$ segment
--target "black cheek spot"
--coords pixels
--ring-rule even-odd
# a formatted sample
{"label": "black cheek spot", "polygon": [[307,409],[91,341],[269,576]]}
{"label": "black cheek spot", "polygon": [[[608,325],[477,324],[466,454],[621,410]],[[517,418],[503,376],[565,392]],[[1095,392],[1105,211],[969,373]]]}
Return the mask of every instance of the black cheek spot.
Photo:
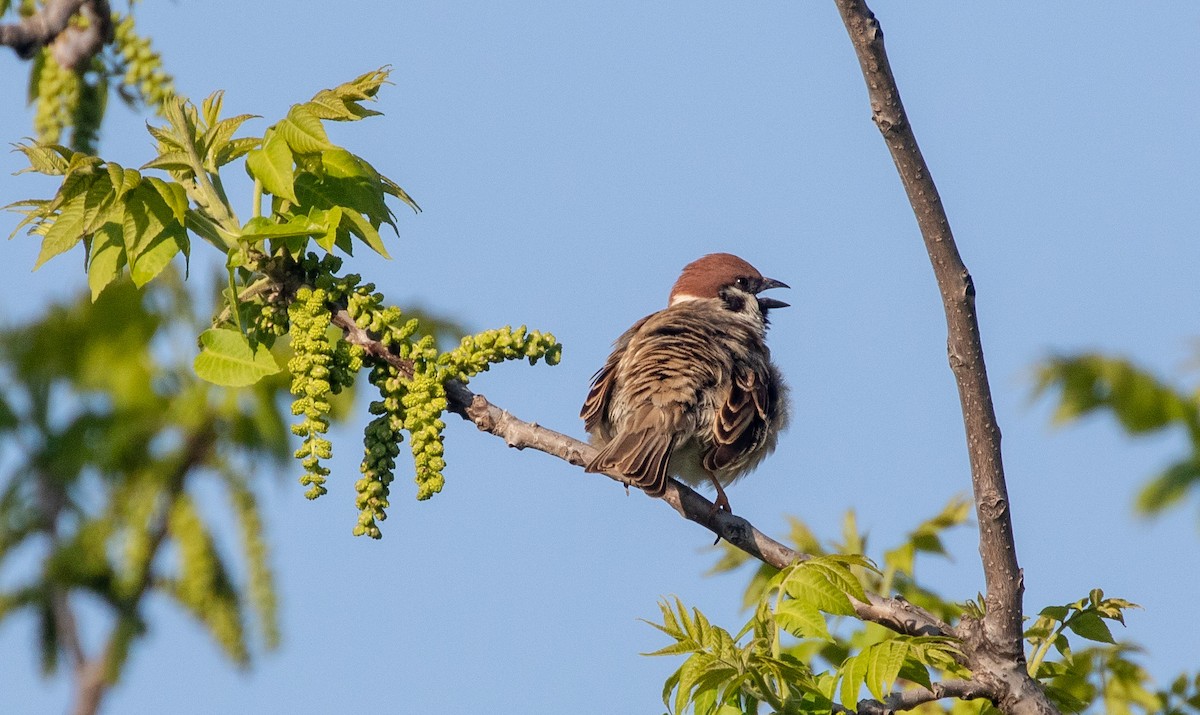
{"label": "black cheek spot", "polygon": [[743,311],[745,307],[745,299],[744,295],[738,292],[726,290],[721,290],[720,297],[728,309],[732,312],[739,313]]}

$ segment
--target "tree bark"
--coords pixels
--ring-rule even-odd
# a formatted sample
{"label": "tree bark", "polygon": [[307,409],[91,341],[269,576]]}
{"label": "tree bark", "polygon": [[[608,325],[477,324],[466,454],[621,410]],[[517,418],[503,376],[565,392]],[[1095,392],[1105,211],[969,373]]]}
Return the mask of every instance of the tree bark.
{"label": "tree bark", "polygon": [[1023,576],[1018,564],[1001,455],[1001,435],[993,406],[976,312],[974,283],[960,256],[941,199],[907,117],[884,46],[883,32],[877,19],[863,0],[835,0],[857,55],[867,87],[873,118],[893,159],[914,212],[941,293],[948,329],[948,358],[958,389],[964,424],[980,538],[979,547],[985,574],[986,612],[978,626],[965,620],[961,632],[965,653],[977,681],[990,687],[997,705],[1010,714],[1057,713],[1040,686],[1026,673],[1022,621]]}
{"label": "tree bark", "polygon": [[[15,23],[0,24],[0,45],[12,47],[19,57],[29,60],[40,48],[54,42],[54,59],[61,67],[78,70],[83,69],[104,44],[112,40],[111,12],[108,0],[49,0],[41,10]],[[71,27],[70,21],[77,13],[87,20],[87,27]]]}

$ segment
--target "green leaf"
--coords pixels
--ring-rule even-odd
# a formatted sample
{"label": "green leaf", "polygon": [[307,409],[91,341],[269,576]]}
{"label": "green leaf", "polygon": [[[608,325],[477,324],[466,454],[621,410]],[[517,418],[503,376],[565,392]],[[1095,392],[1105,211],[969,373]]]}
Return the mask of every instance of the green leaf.
{"label": "green leaf", "polygon": [[246,166],[251,175],[261,181],[266,191],[294,203],[299,203],[294,189],[293,157],[286,141],[280,138],[278,134],[269,132],[261,148],[250,150],[247,155]]}
{"label": "green leaf", "polygon": [[894,639],[875,644],[869,647],[864,654],[867,660],[867,667],[865,681],[868,688],[875,697],[881,700],[891,689],[906,659],[909,650],[908,643],[900,639]]}
{"label": "green leaf", "polygon": [[197,375],[208,382],[229,387],[241,387],[256,383],[264,377],[277,373],[280,369],[269,349],[260,343],[252,348],[244,335],[237,330],[221,329],[210,329],[203,332],[200,337],[202,351],[195,359],[194,368]]}
{"label": "green leaf", "polygon": [[43,238],[41,249],[33,270],[35,270],[51,258],[71,249],[83,239],[83,230],[85,223],[85,210],[86,196],[81,194],[64,206]]}
{"label": "green leaf", "polygon": [[66,147],[56,144],[29,144],[19,143],[15,145],[15,149],[23,153],[30,162],[30,166],[17,172],[19,174],[33,171],[47,175],[58,176],[65,174],[69,166],[69,161],[74,152]]}
{"label": "green leaf", "polygon": [[321,214],[321,222],[325,227],[325,233],[315,236],[317,244],[329,252],[333,251],[342,220],[343,210],[339,207],[335,206],[326,211],[314,208],[310,212],[310,218],[316,223],[316,214]]}
{"label": "green leaf", "polygon": [[832,584],[842,592],[860,601],[865,601],[867,597],[860,582],[850,571],[848,567],[825,561],[819,557],[806,564],[808,568],[819,573]]}
{"label": "green leaf", "polygon": [[[676,655],[695,652],[696,648],[696,644],[690,641],[680,641],[673,644],[666,646],[655,651],[642,653],[641,655],[649,657]],[[657,624],[650,624],[658,627]]]}
{"label": "green leaf", "polygon": [[[110,178],[116,194],[117,199],[121,199],[131,190],[140,184],[142,179],[140,172],[134,169],[122,168],[110,162],[107,166],[110,174]],[[115,176],[114,168],[120,170],[120,176]]]}
{"label": "green leaf", "polygon": [[244,137],[233,139],[218,149],[214,158],[214,161],[217,167],[223,166],[246,154],[250,151],[262,144],[262,139],[257,137]]}
{"label": "green leaf", "polygon": [[1136,434],[1160,429],[1174,422],[1186,423],[1194,427],[1200,425],[1197,404],[1179,391],[1161,382],[1158,378],[1128,361],[1092,354],[1067,358],[1058,358],[1047,361],[1040,372],[1036,392],[1042,393],[1055,386],[1060,389],[1059,404],[1055,419],[1063,423],[1100,408],[1109,409],[1127,431]]}
{"label": "green leaf", "polygon": [[193,173],[190,157],[184,151],[175,151],[161,154],[153,160],[141,166],[140,169],[144,171],[150,169],[158,169],[166,171],[177,171],[189,174]]}
{"label": "green leaf", "polygon": [[127,259],[132,265],[136,265],[142,252],[155,243],[160,235],[170,227],[179,225],[175,222],[174,213],[152,183],[147,178],[129,193],[125,201],[125,210],[123,218],[124,238]]}
{"label": "green leaf", "polygon": [[205,147],[205,166],[209,171],[214,172],[227,161],[220,160],[228,154],[231,137],[244,122],[258,116],[249,114],[243,114],[211,124],[203,139],[203,143]]}
{"label": "green leaf", "polygon": [[702,675],[704,668],[704,654],[698,653],[686,659],[679,669],[679,676],[674,705],[674,709],[677,714],[682,714],[686,708],[691,698],[691,693],[698,678]]}
{"label": "green leaf", "polygon": [[1154,478],[1142,488],[1137,497],[1136,507],[1139,512],[1145,515],[1155,514],[1180,503],[1190,491],[1200,487],[1200,459],[1194,455],[1187,460],[1175,463]]}
{"label": "green leaf", "polygon": [[374,226],[355,211],[349,211],[342,214],[343,218],[347,220],[351,226],[350,231],[384,258],[391,258],[383,243],[380,235]]}
{"label": "green leaf", "polygon": [[185,222],[185,218],[189,205],[186,191],[182,185],[174,182],[169,183],[157,177],[146,177],[146,181],[153,187],[171,211],[176,221],[181,225]]}
{"label": "green leaf", "polygon": [[884,563],[901,573],[911,575],[915,567],[915,546],[910,542],[885,552]]}
{"label": "green leaf", "polygon": [[1070,648],[1069,641],[1065,634],[1060,633],[1056,637],[1053,642],[1054,647],[1068,664],[1071,660],[1072,656],[1072,652]]}
{"label": "green leaf", "polygon": [[118,277],[122,268],[126,264],[121,224],[109,222],[103,225],[93,238],[91,248],[91,254],[88,266],[88,282],[92,299],[94,302],[106,286]]}
{"label": "green leaf", "polygon": [[160,154],[176,153],[186,157],[186,145],[166,127],[158,127],[147,122],[146,127],[148,132],[156,139],[159,144],[159,150]]}
{"label": "green leaf", "polygon": [[184,248],[188,240],[186,232],[180,224],[172,224],[162,231],[143,249],[133,261],[131,268],[131,276],[136,286],[142,287],[158,275],[169,263],[172,258]]}
{"label": "green leaf", "polygon": [[304,107],[315,115],[323,119],[342,121],[352,121],[381,114],[379,112],[362,107],[359,102],[373,98],[389,75],[390,68],[385,67],[362,75],[351,82],[345,83],[333,89],[326,89],[319,92]]}
{"label": "green leaf", "polygon": [[928,669],[925,665],[911,659],[906,659],[899,672],[899,677],[912,682],[922,685],[927,688],[932,688],[932,684]]}
{"label": "green leaf", "polygon": [[1070,612],[1070,608],[1066,606],[1049,606],[1042,609],[1039,613],[1039,615],[1046,616],[1060,622],[1066,619]]}
{"label": "green leaf", "polygon": [[1108,626],[1098,614],[1093,611],[1085,611],[1080,613],[1066,622],[1067,628],[1084,638],[1103,643],[1116,644]]}
{"label": "green leaf", "polygon": [[798,602],[808,604],[824,612],[839,615],[853,615],[853,608],[846,595],[827,580],[818,574],[810,570],[796,571],[786,580],[784,586],[787,593]]}
{"label": "green leaf", "polygon": [[866,599],[861,586],[845,566],[839,564],[835,557],[818,557],[796,565],[782,575],[782,586],[788,595],[800,602],[809,604],[827,613],[842,615],[854,615],[854,610],[849,598],[848,592],[860,600]]}
{"label": "green leaf", "polygon": [[336,148],[328,138],[320,119],[309,109],[301,104],[292,107],[285,119],[275,125],[275,132],[285,141],[292,151],[298,154],[311,154]]}
{"label": "green leaf", "polygon": [[324,235],[328,229],[326,225],[313,220],[305,215],[291,217],[286,223],[277,223],[266,217],[256,217],[247,222],[243,228],[241,239],[249,241],[259,241],[263,240],[303,236],[315,236]]}
{"label": "green leaf", "polygon": [[223,103],[224,91],[219,90],[212,93],[202,101],[201,108],[201,114],[207,126],[212,127],[217,123]]}
{"label": "green leaf", "polygon": [[817,638],[830,642],[834,642],[824,618],[815,606],[792,599],[784,601],[774,613],[774,617],[779,626],[796,636],[802,638]]}
{"label": "green leaf", "polygon": [[84,204],[85,208],[82,231],[85,236],[93,232],[108,219],[109,213],[115,202],[116,194],[111,179],[111,173],[106,173],[92,181],[84,197]]}
{"label": "green leaf", "polygon": [[840,697],[844,706],[850,709],[855,709],[861,687],[866,679],[868,664],[862,653],[845,660],[840,670],[841,683],[840,692]]}

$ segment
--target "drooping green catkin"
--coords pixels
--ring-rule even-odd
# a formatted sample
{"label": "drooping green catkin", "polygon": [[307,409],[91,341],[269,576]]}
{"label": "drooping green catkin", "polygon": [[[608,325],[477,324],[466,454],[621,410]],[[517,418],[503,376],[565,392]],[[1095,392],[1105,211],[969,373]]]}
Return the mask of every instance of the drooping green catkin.
{"label": "drooping green catkin", "polygon": [[137,34],[132,15],[121,16],[114,13],[114,45],[119,60],[123,63],[125,71],[121,81],[127,91],[141,98],[142,102],[161,115],[167,102],[175,95],[173,78],[164,70],[161,55],[153,49],[150,39]]}
{"label": "drooping green catkin", "polygon": [[[308,487],[310,499],[325,493],[329,471],[322,463],[332,450],[324,435],[328,427],[329,397],[352,383],[354,376],[365,367],[369,368],[368,379],[380,395],[368,408],[374,417],[364,430],[361,476],[355,483],[355,502],[360,514],[353,533],[380,539],[380,523],[386,519],[401,444],[407,436],[412,457],[417,500],[426,500],[444,489],[446,468],[443,415],[448,407],[445,384],[450,380],[465,382],[494,363],[525,358],[532,364],[544,358],[549,364],[557,364],[562,349],[552,335],[509,326],[466,337],[450,352],[439,352],[434,337],[422,333],[418,319],[407,318],[397,306],[384,306],[384,296],[357,275],[336,276],[339,260],[308,254],[299,263],[308,284],[297,291],[287,314],[294,356],[288,364],[293,376],[293,413],[302,418],[291,430],[305,440],[296,453],[306,471],[301,480]],[[399,359],[395,363],[367,354],[364,348],[331,331],[331,313],[343,305],[358,327]],[[269,326],[279,321],[263,310],[264,322]]]}
{"label": "drooping green catkin", "polygon": [[265,532],[259,507],[253,491],[240,482],[230,481],[230,495],[241,532],[247,564],[249,598],[257,614],[264,642],[268,648],[275,648],[279,642],[279,629],[277,615],[277,600],[273,576],[269,566],[268,549],[263,536]]}
{"label": "drooping green catkin", "polygon": [[353,534],[381,538],[378,522],[386,519],[386,510],[390,505],[390,485],[394,478],[395,460],[399,453],[399,444],[403,441],[401,413],[406,384],[400,378],[398,369],[388,364],[376,362],[372,367],[369,378],[379,391],[381,399],[370,404],[370,412],[376,416],[368,425],[364,433],[364,457],[361,464],[362,477],[356,482],[356,505],[361,513]]}
{"label": "drooping green catkin", "polygon": [[217,554],[214,542],[189,496],[179,495],[170,510],[169,525],[179,551],[180,570],[178,580],[170,584],[174,596],[208,626],[213,636],[232,659],[240,663],[247,663],[249,658],[237,593]]}
{"label": "drooping green catkin", "polygon": [[78,74],[70,69],[61,67],[53,56],[51,47],[44,47],[37,56],[34,69],[35,75],[33,86],[35,91],[34,101],[35,105],[34,130],[40,143],[58,143],[65,128],[70,125],[80,100],[82,82]]}
{"label": "drooping green catkin", "polygon": [[306,492],[306,498],[315,499],[327,492],[325,485],[329,470],[321,461],[332,457],[332,444],[322,436],[328,431],[331,392],[330,368],[335,350],[327,332],[332,320],[326,305],[328,295],[325,290],[302,287],[297,292],[295,299],[289,308],[290,336],[294,355],[287,365],[292,375],[291,392],[296,397],[292,405],[292,414],[303,418],[291,428],[293,433],[303,438],[302,446],[294,452],[305,470],[300,482],[309,488]]}

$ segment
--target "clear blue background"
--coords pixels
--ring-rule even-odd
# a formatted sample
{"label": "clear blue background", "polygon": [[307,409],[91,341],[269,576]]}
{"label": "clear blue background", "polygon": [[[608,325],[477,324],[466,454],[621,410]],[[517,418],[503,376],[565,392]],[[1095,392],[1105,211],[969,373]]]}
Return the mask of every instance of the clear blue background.
{"label": "clear blue background", "polygon": [[[795,418],[776,455],[730,492],[734,508],[769,533],[783,534],[791,513],[833,538],[846,508],[856,510],[875,557],[970,484],[958,400],[946,359],[942,308],[913,217],[870,113],[856,59],[832,2],[607,2],[200,3],[139,4],[138,24],[161,48],[182,92],[195,99],[224,87],[227,112],[280,117],[290,104],[383,64],[396,68],[374,118],[334,134],[410,191],[426,211],[401,215],[392,263],[355,260],[395,300],[458,316],[475,329],[522,322],[555,333],[566,346],[562,366],[503,366],[471,384],[516,415],[580,436],[578,407],[613,338],[636,319],[661,307],[680,267],[705,252],[732,250],[791,286],[770,341],[792,387]],[[977,287],[980,319],[1003,441],[1028,612],[1080,598],[1093,586],[1144,605],[1121,633],[1148,648],[1144,661],[1160,681],[1198,663],[1192,610],[1200,542],[1194,505],[1149,524],[1132,515],[1132,497],[1143,480],[1185,449],[1180,434],[1129,441],[1105,417],[1053,430],[1048,403],[1030,401],[1031,366],[1050,353],[1095,349],[1129,355],[1166,374],[1195,368],[1200,250],[1195,231],[1200,155],[1196,138],[1199,4],[1095,2],[1074,10],[1045,3],[875,2],[903,97]],[[292,474],[262,478],[282,601],[283,645],[244,674],[229,667],[201,629],[164,600],[151,603],[151,632],[108,701],[107,713],[659,712],[661,683],[678,661],[639,657],[665,641],[638,618],[656,617],[658,597],[675,593],[729,627],[740,625],[741,578],[702,576],[713,560],[708,535],[658,503],[538,453],[518,453],[457,419],[450,419],[446,491],[421,504],[400,479],[381,543],[350,536],[361,420],[336,435],[336,473],[327,498],[309,504]],[[14,617],[0,626],[0,713],[64,712],[70,699],[68,678],[38,678],[32,620]],[[25,320],[86,285],[77,255],[64,256],[31,275],[37,242],[22,236],[4,245],[3,321]],[[921,576],[950,596],[966,600],[983,588],[973,528],[950,540],[954,561],[920,563]],[[103,155],[132,166],[152,156],[142,118],[114,104],[102,140]],[[27,66],[0,55],[0,138],[10,142],[30,133],[30,113],[21,109]],[[45,193],[50,184],[11,175],[23,162],[0,153],[0,202]]]}

